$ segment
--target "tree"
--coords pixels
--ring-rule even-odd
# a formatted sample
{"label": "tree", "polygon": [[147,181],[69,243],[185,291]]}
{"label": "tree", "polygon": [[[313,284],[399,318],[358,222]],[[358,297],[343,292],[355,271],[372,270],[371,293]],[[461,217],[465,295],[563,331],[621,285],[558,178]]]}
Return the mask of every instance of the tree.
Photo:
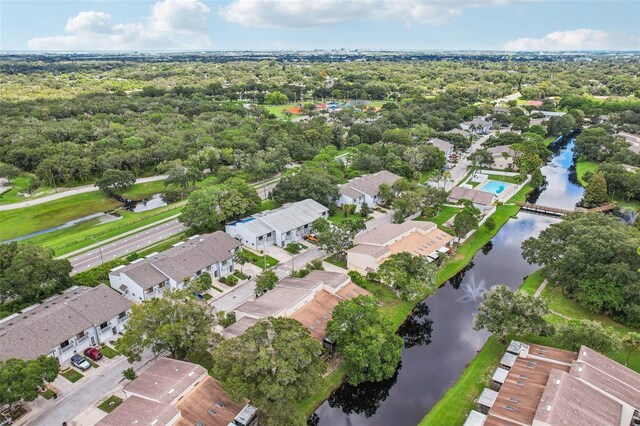
{"label": "tree", "polygon": [[97,180],[95,186],[97,187],[102,191],[109,195],[118,194],[130,188],[135,184],[136,179],[132,172],[124,170],[109,169],[105,170],[101,178]]}
{"label": "tree", "polygon": [[11,181],[19,175],[20,171],[18,168],[10,164],[2,162],[0,162],[0,178],[4,178],[10,182]]}
{"label": "tree", "polygon": [[530,263],[542,266],[543,273],[550,283],[562,287],[565,295],[575,300],[582,306],[594,312],[608,315],[619,321],[632,327],[640,327],[640,257],[635,253],[640,244],[640,232],[637,228],[627,225],[617,218],[599,213],[574,213],[564,217],[563,221],[551,225],[545,229],[535,238],[530,238],[523,242],[523,258]]}
{"label": "tree", "polygon": [[20,299],[27,304],[38,303],[47,297],[71,286],[73,281],[69,274],[73,270],[68,260],[64,259],[53,259],[53,250],[35,245],[13,243],[0,244],[0,304],[10,299]]}
{"label": "tree", "polygon": [[324,205],[326,205],[339,197],[338,186],[338,179],[326,171],[313,168],[302,167],[301,170],[293,175],[283,177],[277,184],[271,193],[271,197],[280,203],[284,203],[298,201],[306,199],[312,199]]}
{"label": "tree", "polygon": [[485,147],[477,150],[469,157],[482,167],[488,167],[494,164],[494,159],[492,155]]}
{"label": "tree", "polygon": [[212,328],[215,318],[207,312],[205,307],[198,303],[191,293],[187,290],[181,291],[165,291],[163,298],[154,298],[146,301],[139,305],[134,305],[124,335],[116,341],[115,348],[121,353],[125,355],[130,362],[139,361],[142,353],[146,348],[150,348],[157,354],[167,350],[171,358],[186,360],[189,356],[206,352],[217,346],[221,338]]}
{"label": "tree", "polygon": [[384,183],[382,183],[379,187],[379,197],[382,205],[386,206],[390,206],[394,200],[395,199],[395,195],[392,189],[388,184]]}
{"label": "tree", "polygon": [[435,289],[436,285],[436,269],[434,265],[428,261],[426,257],[420,256],[415,256],[406,252],[402,252],[390,256],[380,267],[378,271],[378,275],[383,283],[395,290],[403,300],[410,301],[414,301],[423,297],[430,290]]}
{"label": "tree", "polygon": [[382,315],[378,308],[376,298],[369,296],[359,296],[353,299],[340,302],[335,308],[331,319],[327,325],[327,338],[336,344],[337,353],[344,358],[344,362],[349,383],[353,385],[368,381],[375,382],[389,378],[393,376],[399,363],[403,344],[402,338],[396,334],[389,319]]}
{"label": "tree", "polygon": [[137,375],[133,367],[130,367],[122,371],[122,373],[123,377],[127,380],[132,381],[135,379],[136,379]]}
{"label": "tree", "polygon": [[547,134],[551,136],[559,135],[566,136],[570,134],[576,127],[575,118],[568,114],[561,116],[554,116],[549,119],[547,125]]}
{"label": "tree", "polygon": [[469,232],[477,227],[481,218],[482,214],[479,209],[473,206],[473,204],[467,200],[465,200],[465,207],[456,214],[454,218],[453,227],[457,237],[461,238],[468,234]]}
{"label": "tree", "polygon": [[589,207],[592,207],[600,205],[606,202],[607,198],[607,185],[605,176],[601,171],[595,173],[590,177],[584,196],[584,204]]}
{"label": "tree", "polygon": [[540,188],[545,185],[544,184],[545,180],[540,168],[541,167],[536,167],[531,175],[530,185],[535,188]]}
{"label": "tree", "polygon": [[235,264],[236,263],[240,265],[241,271],[239,272],[243,273],[243,265],[250,261],[249,256],[244,250],[239,250],[235,252],[233,260]]}
{"label": "tree", "polygon": [[488,217],[484,224],[489,231],[493,231],[495,229],[496,225],[495,221],[492,215],[489,217]]}
{"label": "tree", "polygon": [[35,359],[27,360],[12,358],[4,361],[0,361],[0,405],[9,404],[9,411],[11,414],[14,410],[14,404],[21,401],[34,401],[38,396],[38,387],[44,387],[46,383],[51,382],[57,377],[59,370],[58,360],[56,358],[42,355]]}
{"label": "tree", "polygon": [[255,293],[256,297],[259,297],[268,291],[272,290],[277,282],[278,278],[276,274],[271,270],[265,269],[257,276],[256,281]]}
{"label": "tree", "polygon": [[621,341],[615,332],[609,328],[605,328],[600,322],[591,320],[572,320],[558,325],[556,331],[556,336],[561,344],[568,349],[574,351],[578,351],[582,345],[587,346],[596,351],[603,353],[618,351],[622,348]]}
{"label": "tree", "polygon": [[640,352],[640,333],[632,332],[626,334],[622,339],[623,344],[624,344],[628,350],[628,352],[625,363],[625,366],[628,365],[629,360],[633,352]]}
{"label": "tree", "polygon": [[278,91],[275,91],[271,92],[266,95],[264,100],[266,104],[273,105],[279,105],[286,104],[289,100],[287,96],[282,93]]}
{"label": "tree", "polygon": [[514,292],[506,286],[500,285],[493,287],[484,294],[484,299],[478,310],[475,321],[474,330],[485,329],[495,335],[501,342],[505,342],[506,336],[511,333],[522,334],[532,333],[542,335],[547,334],[550,328],[543,317],[549,312],[546,303],[542,300],[521,292]]}
{"label": "tree", "polygon": [[363,203],[360,208],[360,212],[359,210],[360,215],[364,218],[367,218],[372,212],[372,210],[367,203]]}
{"label": "tree", "polygon": [[226,340],[212,353],[213,365],[212,372],[232,399],[236,400],[249,399],[259,410],[260,424],[273,425],[284,425],[303,424],[305,419],[295,418],[296,411],[291,409],[296,403],[304,399],[316,389],[326,368],[326,364],[321,360],[322,346],[298,321],[287,318],[266,318],[253,326],[237,338]]}
{"label": "tree", "polygon": [[346,220],[339,224],[334,224],[322,218],[313,222],[312,227],[318,238],[318,245],[329,254],[333,254],[338,258],[343,260],[346,256],[346,252],[352,245],[353,239],[357,233],[367,228],[364,221],[359,219]]}

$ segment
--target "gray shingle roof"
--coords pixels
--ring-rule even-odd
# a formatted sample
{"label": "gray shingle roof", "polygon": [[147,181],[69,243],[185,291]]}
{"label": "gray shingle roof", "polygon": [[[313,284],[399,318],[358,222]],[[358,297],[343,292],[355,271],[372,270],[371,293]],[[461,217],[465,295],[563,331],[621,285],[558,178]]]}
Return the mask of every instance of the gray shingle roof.
{"label": "gray shingle roof", "polygon": [[281,232],[286,232],[311,223],[322,216],[329,209],[312,199],[307,199],[298,202],[287,204],[278,209],[253,215],[261,220],[267,225]]}
{"label": "gray shingle roof", "polygon": [[51,298],[39,305],[16,316],[9,317],[0,322],[0,360],[11,358],[33,359],[40,355],[49,354],[61,343],[94,325],[98,325],[117,316],[131,307],[131,302],[108,286],[100,285],[94,288],[84,287],[74,287],[62,294]]}
{"label": "gray shingle roof", "polygon": [[145,260],[134,263],[114,272],[118,274],[124,273],[144,289],[150,288],[165,281],[169,277],[180,283],[185,277],[189,277],[215,263],[225,261],[233,257],[232,251],[241,246],[241,243],[231,236],[221,231],[195,237],[181,244]]}
{"label": "gray shingle roof", "polygon": [[286,308],[294,305],[309,295],[312,291],[302,288],[298,289],[289,287],[276,286],[275,288],[253,301],[246,302],[239,306],[235,311],[262,318],[276,315]]}
{"label": "gray shingle roof", "polygon": [[453,149],[453,144],[448,141],[441,139],[437,138],[433,138],[428,140],[428,143],[434,146],[435,146],[445,153],[445,154]]}
{"label": "gray shingle roof", "polygon": [[373,197],[379,195],[379,188],[382,183],[385,183],[391,186],[398,180],[402,178],[401,177],[391,172],[384,170],[378,172],[366,175],[353,179],[339,188],[340,192],[341,193],[354,199],[359,197],[362,194],[366,194]]}
{"label": "gray shingle roof", "polygon": [[457,186],[451,190],[448,199],[457,201],[463,199],[467,199],[473,202],[473,203],[488,206],[492,204],[495,197],[495,195],[491,193],[483,191],[473,189],[469,188],[464,188]]}
{"label": "gray shingle roof", "polygon": [[382,245],[404,233],[414,228],[419,228],[427,231],[436,227],[435,223],[423,221],[414,221],[410,220],[400,224],[390,223],[382,225],[370,231],[360,234],[354,238],[354,244],[375,244]]}

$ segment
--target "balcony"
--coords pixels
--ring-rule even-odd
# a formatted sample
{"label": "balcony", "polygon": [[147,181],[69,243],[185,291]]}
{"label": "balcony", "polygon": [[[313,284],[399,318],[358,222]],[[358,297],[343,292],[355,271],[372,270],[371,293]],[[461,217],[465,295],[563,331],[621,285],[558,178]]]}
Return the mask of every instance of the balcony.
{"label": "balcony", "polygon": [[118,319],[118,323],[120,324],[128,320],[129,319],[129,315],[125,315],[124,317],[119,317]]}
{"label": "balcony", "polygon": [[62,348],[60,348],[60,353],[62,354],[67,352],[71,350],[76,346],[72,344],[70,344]]}
{"label": "balcony", "polygon": [[81,338],[76,340],[76,341],[75,345],[77,346],[83,343],[88,340],[89,336],[86,334]]}
{"label": "balcony", "polygon": [[102,335],[103,334],[111,331],[111,327],[110,325],[106,325],[108,326],[103,328],[98,328],[98,333]]}

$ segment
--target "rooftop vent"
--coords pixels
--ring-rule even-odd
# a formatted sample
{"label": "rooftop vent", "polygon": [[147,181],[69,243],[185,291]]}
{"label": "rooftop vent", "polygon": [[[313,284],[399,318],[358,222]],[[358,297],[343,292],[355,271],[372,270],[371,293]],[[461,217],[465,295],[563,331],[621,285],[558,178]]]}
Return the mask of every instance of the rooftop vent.
{"label": "rooftop vent", "polygon": [[224,408],[224,404],[222,402],[218,401],[216,401],[215,405],[220,408]]}

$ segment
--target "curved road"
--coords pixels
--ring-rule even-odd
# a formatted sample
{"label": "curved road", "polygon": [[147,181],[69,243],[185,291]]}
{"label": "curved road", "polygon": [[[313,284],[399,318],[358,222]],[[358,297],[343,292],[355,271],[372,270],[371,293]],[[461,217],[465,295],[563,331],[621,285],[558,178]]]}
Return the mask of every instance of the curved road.
{"label": "curved road", "polygon": [[[91,184],[78,187],[57,193],[30,200],[21,202],[3,205],[0,205],[0,211],[5,211],[18,209],[40,204],[75,195],[91,192],[100,190],[95,185]],[[160,176],[155,176],[137,179],[135,183],[144,183],[163,180],[168,176],[165,175],[158,175]]]}

